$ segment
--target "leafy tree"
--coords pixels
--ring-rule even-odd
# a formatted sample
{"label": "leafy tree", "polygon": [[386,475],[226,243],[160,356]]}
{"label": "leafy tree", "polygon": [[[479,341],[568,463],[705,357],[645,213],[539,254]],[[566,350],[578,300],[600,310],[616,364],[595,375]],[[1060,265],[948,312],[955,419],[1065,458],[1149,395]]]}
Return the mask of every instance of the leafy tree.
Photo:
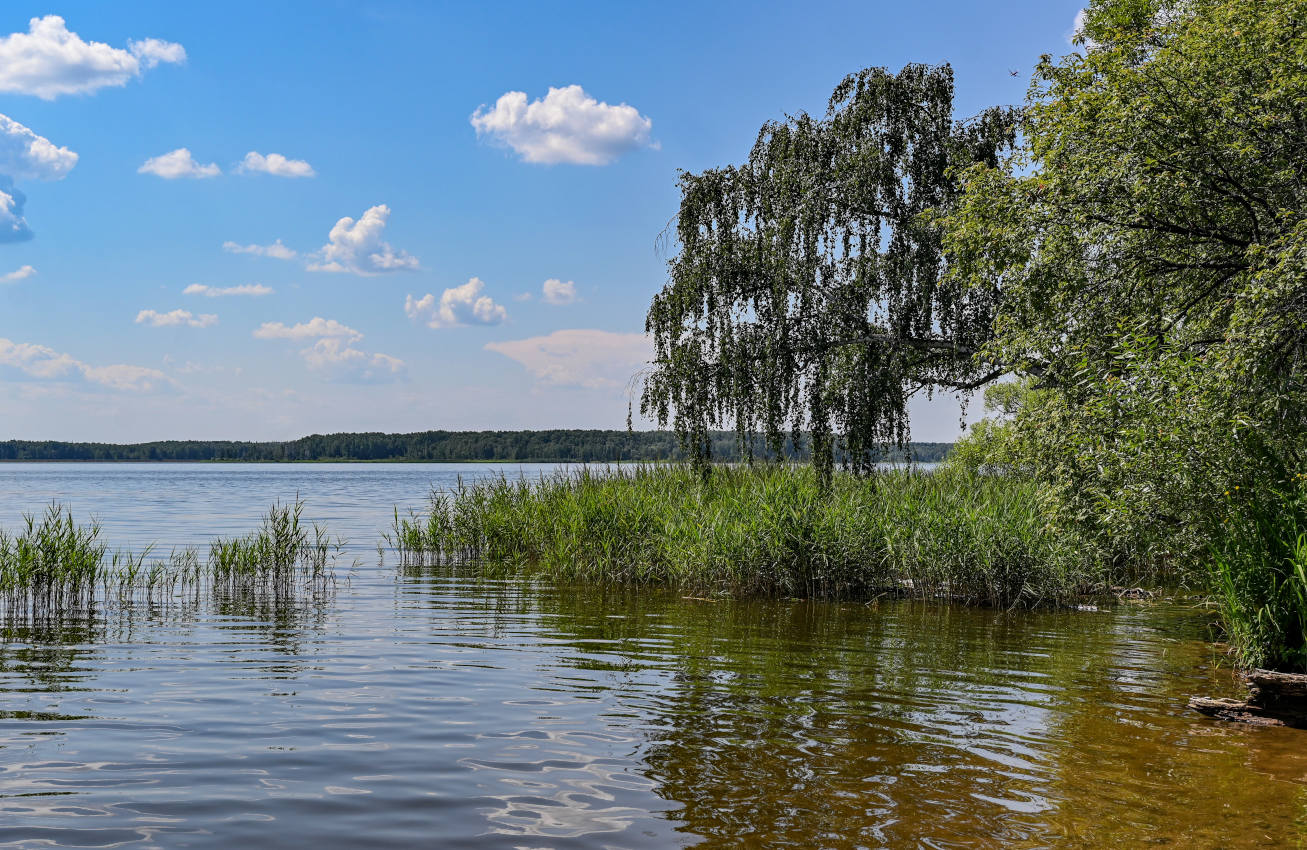
{"label": "leafy tree", "polygon": [[941,232],[934,218],[951,207],[961,190],[954,171],[977,162],[993,167],[1013,139],[1013,115],[996,108],[966,122],[954,120],[952,68],[909,65],[897,74],[874,68],[849,76],[834,90],[824,119],[804,114],[764,125],[745,164],[681,175],[682,199],[674,230],[678,251],[670,263],[670,280],[649,309],[646,325],[656,344],[654,367],[645,382],[641,409],[664,425],[672,421],[694,460],[703,464],[711,454],[710,429],[734,426],[746,455],[752,446],[749,434],[762,433],[777,454],[788,432],[810,431],[813,461],[828,475],[838,453],[854,470],[867,471],[885,445],[906,446],[909,436],[906,402],[915,392],[978,387],[1003,371],[976,355],[989,338],[998,299],[998,289],[952,283],[942,277]]}
{"label": "leafy tree", "polygon": [[1227,491],[1236,486],[1286,486],[1303,459],[1307,407],[1303,381],[1307,340],[1307,224],[1304,217],[1307,168],[1307,2],[1303,0],[1094,0],[1074,54],[1040,62],[1022,119],[1023,145],[999,167],[975,166],[964,176],[965,191],[945,224],[953,285],[1003,292],[985,357],[1040,375],[1041,403],[1024,406],[1014,429],[1028,467],[1047,479],[1064,518],[1089,528],[1115,558],[1192,556],[1220,536]]}

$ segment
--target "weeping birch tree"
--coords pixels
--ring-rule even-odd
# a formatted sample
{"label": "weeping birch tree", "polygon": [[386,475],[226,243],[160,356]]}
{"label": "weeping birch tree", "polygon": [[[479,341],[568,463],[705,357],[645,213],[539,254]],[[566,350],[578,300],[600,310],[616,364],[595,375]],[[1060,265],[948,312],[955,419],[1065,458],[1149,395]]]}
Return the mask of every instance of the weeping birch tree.
{"label": "weeping birch tree", "polygon": [[787,436],[810,435],[816,466],[828,476],[838,453],[853,471],[866,472],[886,446],[907,446],[910,436],[906,407],[913,394],[949,390],[972,391],[1007,372],[1006,367],[978,356],[990,339],[1000,293],[997,286],[953,285],[942,274],[940,216],[949,210],[961,191],[954,175],[977,163],[995,167],[1014,139],[1014,113],[994,108],[964,122],[954,119],[954,79],[950,66],[909,65],[897,74],[874,68],[849,76],[836,87],[823,118],[803,114],[763,126],[745,164],[682,174],[669,281],[651,304],[646,325],[655,342],[655,362],[645,381],[641,412],[675,428],[698,464],[709,460],[709,430],[734,427],[747,453],[751,434],[762,434],[777,453]]}

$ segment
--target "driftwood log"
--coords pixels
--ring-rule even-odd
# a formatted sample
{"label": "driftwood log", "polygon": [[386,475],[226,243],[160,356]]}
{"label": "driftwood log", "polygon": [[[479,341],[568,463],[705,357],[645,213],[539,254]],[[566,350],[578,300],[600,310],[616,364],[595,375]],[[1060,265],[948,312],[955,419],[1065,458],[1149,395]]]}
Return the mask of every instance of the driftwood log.
{"label": "driftwood log", "polygon": [[1245,701],[1200,697],[1192,697],[1189,702],[1190,708],[1221,720],[1267,726],[1287,726],[1307,729],[1307,674],[1283,673],[1258,669],[1245,672],[1242,676],[1250,691],[1250,698]]}

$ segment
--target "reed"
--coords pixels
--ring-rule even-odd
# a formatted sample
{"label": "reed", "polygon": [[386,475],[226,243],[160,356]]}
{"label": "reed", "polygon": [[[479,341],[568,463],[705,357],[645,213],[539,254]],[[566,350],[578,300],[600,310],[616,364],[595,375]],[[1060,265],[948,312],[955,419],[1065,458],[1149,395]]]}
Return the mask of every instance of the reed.
{"label": "reed", "polygon": [[395,517],[391,540],[406,565],[455,560],[476,561],[491,569],[516,569],[566,580],[670,584],[693,592],[798,596],[859,596],[887,591],[1004,605],[1064,602],[1104,581],[1100,570],[1080,557],[1072,539],[1047,525],[1035,485],[1008,477],[976,475],[962,471],[889,471],[863,478],[839,475],[826,491],[809,467],[775,466],[717,468],[705,479],[688,467],[666,466],[586,470],[528,481],[497,477],[432,495],[425,513]]}
{"label": "reed", "polygon": [[1289,487],[1236,487],[1227,494],[1227,513],[1211,550],[1210,564],[1213,595],[1220,606],[1222,626],[1238,666],[1307,673],[1307,476],[1299,475]]}
{"label": "reed", "polygon": [[262,518],[259,527],[246,536],[212,541],[205,558],[195,549],[174,550],[167,558],[155,558],[149,549],[137,554],[109,550],[97,521],[81,526],[64,506],[52,503],[41,516],[25,515],[23,528],[14,535],[0,530],[0,596],[10,605],[36,605],[45,609],[84,605],[96,598],[121,598],[137,594],[153,597],[205,588],[228,593],[259,591],[287,597],[303,589],[321,590],[334,580],[333,566],[344,542],[331,539],[323,526],[303,522],[304,503],[298,499],[289,504],[274,504]]}

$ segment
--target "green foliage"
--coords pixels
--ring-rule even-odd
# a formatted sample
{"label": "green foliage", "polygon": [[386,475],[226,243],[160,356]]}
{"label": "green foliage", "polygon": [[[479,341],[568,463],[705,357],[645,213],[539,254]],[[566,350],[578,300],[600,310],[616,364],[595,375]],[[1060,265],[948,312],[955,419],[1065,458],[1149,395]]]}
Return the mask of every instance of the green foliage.
{"label": "green foliage", "polygon": [[834,90],[824,119],[803,114],[763,126],[746,164],[681,175],[682,198],[674,232],[679,251],[669,264],[671,280],[652,302],[646,325],[656,344],[655,366],[646,379],[641,410],[663,425],[671,421],[698,465],[712,456],[711,428],[736,427],[747,460],[750,435],[761,432],[777,455],[787,433],[810,432],[813,461],[826,477],[835,459],[860,472],[870,471],[886,446],[907,444],[906,400],[917,391],[976,385],[990,369],[971,356],[988,339],[997,292],[943,281],[937,214],[950,208],[960,189],[953,171],[973,163],[997,164],[998,153],[1012,142],[1012,119],[1007,110],[993,109],[966,123],[954,121],[952,69],[909,64],[897,74],[874,68],[849,76]]}
{"label": "green foliage", "polygon": [[1268,488],[1247,488],[1237,485],[1228,495],[1229,514],[1224,520],[1227,532],[1214,547],[1212,558],[1213,583],[1230,641],[1242,666],[1307,672],[1307,487],[1299,475],[1297,485],[1288,491],[1267,492]]}
{"label": "green foliage", "polygon": [[1248,446],[1257,441],[1291,463],[1301,462],[1307,422],[1302,368],[1307,350],[1307,283],[1304,164],[1307,160],[1307,3],[1302,0],[1101,0],[1090,5],[1081,51],[1040,64],[1022,122],[1023,146],[1002,168],[974,167],[965,175],[966,191],[945,224],[950,279],[986,290],[998,283],[1004,292],[985,357],[1016,366],[1048,392],[1013,418],[1007,452],[1049,486],[1063,521],[1076,523],[1110,557],[1184,563],[1202,557],[1214,535],[1221,493],[1261,460]]}
{"label": "green foliage", "polygon": [[1105,579],[1080,556],[1071,537],[1048,528],[1031,485],[1010,478],[952,473],[881,472],[865,478],[837,475],[825,493],[813,469],[789,466],[719,468],[706,481],[692,468],[680,466],[581,472],[528,482],[502,477],[459,487],[453,494],[434,493],[426,515],[396,518],[393,541],[408,562],[447,559],[480,559],[493,567],[525,569],[564,579],[669,584],[697,592],[764,593],[788,595],[862,595],[887,590],[1005,605],[1065,601]]}
{"label": "green foliage", "polygon": [[[1004,291],[984,357],[1016,366],[1041,389],[1004,426],[981,428],[959,458],[984,453],[1044,484],[1058,523],[1074,525],[1101,556],[1111,561],[1176,565],[1203,579],[1210,552],[1217,553],[1214,590],[1222,600],[1232,639],[1243,661],[1298,665],[1294,559],[1302,526],[1293,500],[1282,497],[1307,448],[1307,179],[1307,0],[1095,0],[1075,54],[1041,61],[1022,120],[1023,145],[1002,167],[975,166],[965,176],[966,191],[944,223],[950,278],[960,284]],[[1223,494],[1244,493],[1233,507]]]}

